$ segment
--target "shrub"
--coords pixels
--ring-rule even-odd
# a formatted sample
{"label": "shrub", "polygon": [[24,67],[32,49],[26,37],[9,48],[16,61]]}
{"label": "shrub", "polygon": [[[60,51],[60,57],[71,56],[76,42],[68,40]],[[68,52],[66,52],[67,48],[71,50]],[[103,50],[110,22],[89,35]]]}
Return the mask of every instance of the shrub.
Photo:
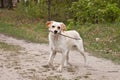
{"label": "shrub", "polygon": [[30,0],[26,2],[22,1],[18,4],[16,10],[17,14],[23,15],[28,17],[31,18],[44,18],[45,16],[46,14],[47,16],[47,9],[46,11],[47,5],[46,6],[45,1],[41,0],[40,1],[39,3],[36,2],[32,0]]}
{"label": "shrub", "polygon": [[120,9],[117,5],[117,3],[111,3],[110,1],[102,0],[80,0],[77,2],[73,2],[71,7],[70,10],[73,14],[73,18],[75,22],[77,21],[79,23],[98,23],[109,22],[113,22],[118,21],[118,20],[120,17]]}

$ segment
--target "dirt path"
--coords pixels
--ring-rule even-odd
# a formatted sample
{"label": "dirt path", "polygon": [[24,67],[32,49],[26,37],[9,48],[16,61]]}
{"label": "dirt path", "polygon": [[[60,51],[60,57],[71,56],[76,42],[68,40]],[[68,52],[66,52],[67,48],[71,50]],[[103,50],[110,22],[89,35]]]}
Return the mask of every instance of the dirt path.
{"label": "dirt path", "polygon": [[[64,68],[64,69],[62,73],[59,73],[48,68],[41,67],[46,64],[48,59],[49,53],[49,48],[48,44],[42,44],[30,43],[23,40],[18,40],[11,37],[5,36],[1,34],[0,35],[0,42],[4,42],[9,44],[18,45],[25,49],[19,50],[19,52],[13,54],[13,53],[9,51],[4,51],[0,50],[0,80],[55,80],[52,78],[56,78],[60,80],[59,78],[63,78],[66,80],[104,80],[120,80],[120,65],[116,65],[110,61],[108,60],[103,59],[94,57],[92,56],[88,56],[87,61],[87,67],[84,67],[83,57],[78,53],[74,51],[71,52],[70,57],[70,61],[73,66],[74,67]],[[55,68],[57,68],[59,64],[61,58],[61,54],[57,54],[56,58],[55,59]]]}

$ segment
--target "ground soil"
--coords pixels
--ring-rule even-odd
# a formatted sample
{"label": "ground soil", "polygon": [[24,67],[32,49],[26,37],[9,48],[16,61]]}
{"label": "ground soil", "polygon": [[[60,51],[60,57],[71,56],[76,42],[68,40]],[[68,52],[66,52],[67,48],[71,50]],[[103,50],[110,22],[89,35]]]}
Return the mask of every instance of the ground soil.
{"label": "ground soil", "polygon": [[[8,44],[17,45],[18,45],[22,48],[16,52],[10,51],[5,51],[1,49],[0,50],[0,80],[55,80],[59,79],[59,80],[63,79],[68,80],[120,80],[120,65],[115,64],[108,60],[102,58],[98,58],[90,55],[87,57],[87,66],[84,66],[84,63],[83,58],[79,53],[75,51],[71,51],[70,54],[70,63],[73,65],[69,67],[65,67],[63,71],[60,73],[56,71],[56,70],[59,65],[61,58],[61,54],[57,54],[54,62],[55,70],[52,70],[49,68],[42,67],[47,64],[47,61],[49,56],[49,52],[50,52],[48,44],[44,44],[34,43],[28,42],[24,40],[20,40],[0,34],[0,42],[4,42]],[[55,79],[56,78],[58,79]]]}

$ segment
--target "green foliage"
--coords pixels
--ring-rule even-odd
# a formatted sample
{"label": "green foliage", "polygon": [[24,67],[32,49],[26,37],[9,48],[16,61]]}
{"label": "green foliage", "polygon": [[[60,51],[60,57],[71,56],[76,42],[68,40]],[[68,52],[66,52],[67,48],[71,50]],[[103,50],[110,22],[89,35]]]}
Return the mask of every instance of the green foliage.
{"label": "green foliage", "polygon": [[[70,1],[66,0],[51,0],[50,10],[50,14],[51,20],[62,21],[66,22],[68,20],[73,19],[73,21],[79,24],[82,23],[82,24],[87,23],[97,23],[114,22],[119,22],[120,20],[120,8],[119,4],[120,2],[117,0],[68,0]],[[48,6],[47,1],[43,0],[39,0],[41,1],[38,3],[37,2],[33,0],[30,0],[25,3],[26,2],[22,1],[17,5],[17,9],[15,10],[19,13],[18,14],[32,18],[40,18],[45,20],[46,21],[48,16],[47,11],[48,13]]]}
{"label": "green foliage", "polygon": [[70,1],[66,0],[51,0],[51,20],[62,21],[66,22],[67,20],[68,18],[69,20],[70,15],[71,15],[68,10],[71,5],[73,1],[74,0],[68,0]]}
{"label": "green foliage", "polygon": [[46,16],[44,15],[47,15],[47,5],[46,5],[44,0],[40,0],[40,2],[38,3],[32,0],[28,0],[26,3],[23,1],[20,2],[17,6],[16,10],[17,14],[23,15],[31,18],[45,18]]}
{"label": "green foliage", "polygon": [[[46,0],[40,0],[40,1],[38,4],[37,2],[32,0],[27,0],[29,1],[25,3],[23,0],[17,5],[16,11],[17,13],[18,14],[32,18],[40,18],[46,20],[47,20],[48,15],[47,13],[48,11],[47,12],[48,8],[48,5]],[[70,15],[71,15],[68,9],[71,7],[72,2],[77,1],[79,0],[68,0],[70,1],[66,0],[51,0],[50,13],[51,20],[62,21],[66,22],[67,20],[68,18],[69,20]]]}
{"label": "green foliage", "polygon": [[73,18],[75,22],[76,21],[79,23],[97,23],[110,22],[114,22],[119,20],[120,16],[120,9],[117,5],[117,3],[111,3],[110,1],[104,0],[80,0],[77,2],[73,2],[71,7],[70,10],[73,14]]}
{"label": "green foliage", "polygon": [[[105,9],[105,16],[104,17],[106,21],[110,22],[119,21],[120,19],[120,8],[118,8],[116,3],[112,4],[108,4]],[[119,20],[118,21],[118,19],[119,19]]]}

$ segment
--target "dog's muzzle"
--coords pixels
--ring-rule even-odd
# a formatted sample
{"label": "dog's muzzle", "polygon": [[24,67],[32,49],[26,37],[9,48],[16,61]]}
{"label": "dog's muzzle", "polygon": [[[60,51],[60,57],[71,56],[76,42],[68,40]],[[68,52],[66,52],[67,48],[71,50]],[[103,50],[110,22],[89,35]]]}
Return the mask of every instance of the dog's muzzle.
{"label": "dog's muzzle", "polygon": [[57,34],[58,31],[57,32],[55,29],[54,34]]}

